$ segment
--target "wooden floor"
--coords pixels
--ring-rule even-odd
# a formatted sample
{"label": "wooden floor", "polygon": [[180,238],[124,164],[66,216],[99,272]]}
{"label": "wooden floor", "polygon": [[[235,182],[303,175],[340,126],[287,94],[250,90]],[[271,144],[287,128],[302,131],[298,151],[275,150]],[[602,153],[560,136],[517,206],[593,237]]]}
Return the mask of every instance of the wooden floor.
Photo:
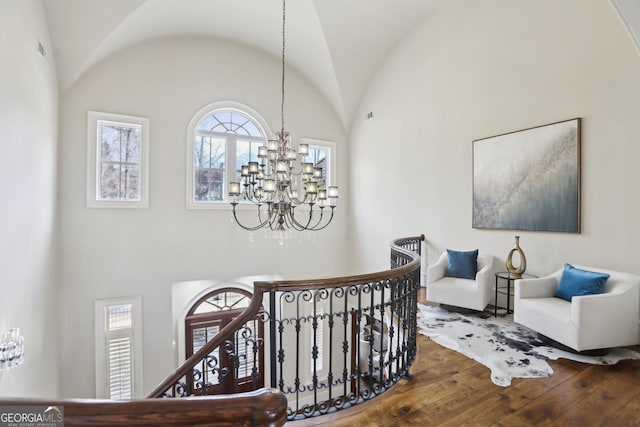
{"label": "wooden floor", "polygon": [[[356,407],[314,419],[287,423],[287,427],[325,425],[333,427],[344,426],[470,426],[640,426],[640,360],[623,361],[611,366],[597,366],[565,360],[548,361],[555,373],[550,377],[538,379],[514,379],[510,387],[500,387],[492,384],[488,368],[458,353],[440,346],[423,335],[418,335],[418,355],[412,368],[413,378],[408,381],[404,380],[382,395]],[[640,352],[640,346],[632,348]]]}

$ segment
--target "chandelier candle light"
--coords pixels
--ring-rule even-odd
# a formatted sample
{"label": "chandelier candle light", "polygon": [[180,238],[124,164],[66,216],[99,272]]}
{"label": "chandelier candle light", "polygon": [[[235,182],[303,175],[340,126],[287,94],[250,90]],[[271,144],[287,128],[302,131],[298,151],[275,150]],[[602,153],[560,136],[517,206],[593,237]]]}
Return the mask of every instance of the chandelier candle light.
{"label": "chandelier candle light", "polygon": [[[287,237],[289,230],[304,231],[317,231],[323,229],[332,221],[339,194],[337,186],[324,187],[323,168],[306,161],[309,151],[309,144],[298,144],[298,150],[292,147],[290,135],[284,129],[285,38],[285,0],[283,0],[282,39],[282,73],[281,130],[276,133],[276,139],[268,140],[267,145],[258,147],[258,162],[251,161],[247,164],[242,166],[240,172],[241,182],[230,182],[229,191],[234,219],[239,226],[246,230],[253,231],[267,227],[274,231],[281,245]],[[248,226],[241,223],[235,210],[240,200],[249,201],[257,206],[258,225]],[[330,215],[325,214],[326,207],[330,207]],[[296,216],[300,210],[304,211]]]}

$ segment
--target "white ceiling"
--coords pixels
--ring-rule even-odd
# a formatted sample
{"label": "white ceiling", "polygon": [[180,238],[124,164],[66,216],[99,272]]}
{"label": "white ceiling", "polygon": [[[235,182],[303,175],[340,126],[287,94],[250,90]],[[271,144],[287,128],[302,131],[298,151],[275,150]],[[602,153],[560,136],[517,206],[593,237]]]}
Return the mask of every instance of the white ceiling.
{"label": "white ceiling", "polygon": [[640,1],[636,0],[611,0],[611,3],[614,9],[618,14],[638,52],[640,55]]}
{"label": "white ceiling", "polygon": [[[229,39],[250,45],[280,59],[282,44],[282,4],[280,0],[43,0],[48,21],[61,91],[65,92],[83,73],[108,56],[137,43],[161,37],[176,35],[202,35]],[[446,0],[290,0],[286,4],[286,53],[287,67],[294,67],[323,93],[347,128],[350,123],[364,93],[379,68],[397,44]]]}

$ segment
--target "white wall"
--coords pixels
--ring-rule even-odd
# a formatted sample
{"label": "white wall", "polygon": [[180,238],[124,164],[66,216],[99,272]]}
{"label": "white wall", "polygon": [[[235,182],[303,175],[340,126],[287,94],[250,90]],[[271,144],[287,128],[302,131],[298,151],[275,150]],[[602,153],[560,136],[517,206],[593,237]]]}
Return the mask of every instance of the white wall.
{"label": "white wall", "polygon": [[[609,2],[598,0],[543,0],[532,2],[501,0],[453,0],[442,6],[433,17],[412,32],[388,59],[370,88],[351,131],[350,146],[352,196],[352,237],[361,268],[368,270],[385,264],[387,255],[378,248],[394,236],[425,233],[430,264],[444,248],[473,249],[496,255],[503,263],[517,233],[527,258],[528,273],[543,275],[562,266],[565,261],[640,274],[637,246],[640,235],[640,193],[637,188],[640,132],[637,115],[640,110],[640,58]],[[582,234],[574,234],[472,229],[472,140],[568,119],[582,117]],[[373,119],[365,120],[365,113],[373,111]]]}
{"label": "white wall", "polygon": [[[260,113],[273,129],[278,129],[280,122],[280,60],[246,46],[225,41],[193,37],[181,37],[152,41],[118,53],[87,72],[61,99],[60,145],[62,330],[62,393],[64,397],[86,397],[94,395],[93,320],[94,299],[136,295],[143,297],[144,357],[144,390],[150,391],[175,368],[171,298],[171,284],[180,281],[207,279],[220,280],[241,276],[275,274],[288,278],[331,276],[346,269],[346,249],[347,197],[341,198],[335,223],[302,243],[295,239],[281,246],[257,232],[253,244],[248,239],[248,234],[232,223],[230,210],[189,210],[185,209],[187,124],[200,108],[215,101],[226,100],[241,102]],[[150,196],[148,209],[89,209],[85,207],[86,116],[88,110],[150,117]],[[338,185],[348,185],[346,135],[338,118],[324,98],[293,70],[287,70],[285,125],[295,139],[306,137],[337,142]]]}
{"label": "white wall", "polygon": [[[352,128],[349,149],[342,126],[326,101],[291,69],[287,76],[287,127],[294,135],[338,142],[338,183],[342,189],[337,221],[307,246],[292,242],[283,248],[257,235],[254,244],[229,221],[229,211],[193,211],[184,209],[186,124],[199,108],[213,101],[228,99],[245,103],[262,114],[274,130],[279,124],[279,61],[244,46],[220,40],[181,38],[156,41],[121,52],[90,70],[61,98],[59,183],[60,227],[55,229],[57,102],[53,56],[39,57],[37,39],[50,46],[41,3],[34,0],[0,0],[0,143],[4,149],[0,161],[0,267],[0,332],[15,326],[23,328],[28,354],[23,367],[0,374],[1,396],[42,396],[87,397],[94,395],[93,300],[142,294],[144,309],[145,391],[152,389],[173,367],[171,307],[171,283],[187,280],[219,279],[256,274],[281,274],[287,277],[319,276],[379,270],[388,266],[388,241],[397,236],[426,233],[430,262],[445,248],[479,248],[503,259],[512,245],[515,232],[471,229],[471,140],[575,117],[582,117],[582,234],[519,232],[531,273],[545,274],[567,261],[640,273],[634,246],[640,236],[640,203],[634,171],[639,152],[640,128],[636,125],[640,88],[640,59],[607,1],[591,0],[516,2],[505,0],[451,0],[404,41],[380,71],[361,106]],[[141,210],[85,209],[86,112],[90,110],[145,116],[151,119],[151,171],[150,208]],[[56,281],[56,234],[61,236],[59,302]],[[349,271],[347,242],[353,242],[358,266]],[[346,239],[349,202],[357,203],[351,218],[350,239]],[[245,254],[256,262],[248,265],[240,256]],[[59,309],[62,334],[56,329]],[[375,113],[373,119],[363,120],[368,111]],[[62,358],[58,365],[59,340]]]}
{"label": "white wall", "polygon": [[38,40],[51,51],[47,26],[41,2],[34,0],[0,0],[0,139],[0,296],[0,334],[13,327],[19,327],[25,339],[25,360],[22,365],[9,371],[0,372],[0,397],[56,397],[58,393],[58,302],[56,272],[56,246],[55,231],[57,136],[57,83],[53,56],[50,52],[43,58],[38,51]]}

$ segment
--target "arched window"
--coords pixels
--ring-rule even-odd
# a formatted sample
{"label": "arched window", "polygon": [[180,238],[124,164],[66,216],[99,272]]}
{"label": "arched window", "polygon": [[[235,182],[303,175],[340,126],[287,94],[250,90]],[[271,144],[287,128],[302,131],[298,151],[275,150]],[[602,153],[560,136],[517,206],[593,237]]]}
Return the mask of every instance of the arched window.
{"label": "arched window", "polygon": [[204,107],[190,122],[188,136],[187,171],[187,208],[208,208],[227,201],[228,181],[240,181],[239,170],[242,165],[252,161],[257,161],[258,147],[265,144],[270,133],[264,121],[248,107],[241,104],[229,102],[220,102]]}
{"label": "arched window", "polygon": [[[264,325],[259,315],[258,317],[244,324],[228,342],[226,346],[221,346],[209,354],[205,371],[189,380],[189,385],[195,394],[230,393],[250,391],[264,386],[263,368],[264,364]],[[249,305],[252,295],[244,290],[236,288],[223,288],[208,293],[193,305],[185,318],[186,358],[195,353],[214,337],[228,324],[242,313]],[[235,367],[230,372],[222,371],[221,367]],[[208,389],[202,393],[203,386]]]}

